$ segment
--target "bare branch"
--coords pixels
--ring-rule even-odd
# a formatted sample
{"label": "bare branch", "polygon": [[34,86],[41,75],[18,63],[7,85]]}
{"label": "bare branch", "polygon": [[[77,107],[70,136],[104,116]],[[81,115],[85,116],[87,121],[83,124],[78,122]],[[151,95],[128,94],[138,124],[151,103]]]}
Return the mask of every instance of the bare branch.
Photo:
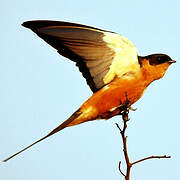
{"label": "bare branch", "polygon": [[124,180],[128,180],[130,179],[130,175],[131,167],[136,164],[146,160],[153,159],[170,158],[172,157],[166,155],[162,156],[150,156],[136,161],[132,163],[130,161],[127,148],[127,137],[125,132],[126,132],[127,127],[127,123],[129,120],[128,113],[129,115],[129,110],[131,110],[130,102],[129,101],[126,92],[126,102],[123,103],[123,105],[119,106],[120,111],[120,115],[122,115],[123,125],[122,129],[116,122],[116,125],[121,135],[123,143],[123,151],[126,164],[126,173],[123,173],[121,169],[121,160],[119,163],[119,171],[121,175],[126,179]]}
{"label": "bare branch", "polygon": [[122,172],[121,167],[121,160],[119,163],[119,170],[121,174],[125,177],[126,175]]}
{"label": "bare branch", "polygon": [[134,165],[143,161],[151,159],[158,159],[167,158],[171,158],[171,156],[163,155],[165,156],[150,156],[139,160],[132,163],[130,164]]}
{"label": "bare branch", "polygon": [[122,132],[122,131],[118,123],[115,123],[120,132]]}
{"label": "bare branch", "polygon": [[128,112],[129,114],[128,102],[129,104],[128,100],[128,98],[125,107],[124,105],[122,110],[121,108],[121,113],[123,121],[123,128],[121,129],[119,125],[116,123],[117,128],[118,128],[122,138],[123,142],[123,150],[126,163],[126,175],[123,173],[122,172],[120,168],[121,162],[119,164],[119,169],[120,173],[124,176],[126,180],[129,180],[130,176],[130,171],[132,166],[129,159],[127,148],[127,137],[125,133],[127,126],[127,122],[129,121]]}

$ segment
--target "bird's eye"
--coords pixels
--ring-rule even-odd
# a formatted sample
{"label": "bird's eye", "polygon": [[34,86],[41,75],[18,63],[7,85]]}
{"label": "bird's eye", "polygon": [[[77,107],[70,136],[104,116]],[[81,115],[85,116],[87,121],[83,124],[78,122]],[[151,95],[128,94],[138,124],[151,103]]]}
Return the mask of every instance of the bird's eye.
{"label": "bird's eye", "polygon": [[149,57],[149,61],[150,65],[154,65],[163,64],[161,63],[169,62],[171,60],[169,56],[161,54],[153,54],[155,55],[150,55]]}
{"label": "bird's eye", "polygon": [[169,60],[170,59],[165,56],[161,56],[157,57],[157,60],[158,64],[161,64],[166,62],[169,61]]}

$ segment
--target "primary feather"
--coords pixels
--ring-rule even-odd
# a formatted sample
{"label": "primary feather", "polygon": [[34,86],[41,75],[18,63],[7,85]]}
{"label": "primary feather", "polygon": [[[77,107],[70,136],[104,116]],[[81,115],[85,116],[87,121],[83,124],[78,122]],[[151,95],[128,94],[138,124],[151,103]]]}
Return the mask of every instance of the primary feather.
{"label": "primary feather", "polygon": [[136,48],[131,41],[120,35],[112,32],[99,29],[88,26],[73,23],[54,21],[30,21],[23,23],[23,27],[24,26],[31,29],[39,36],[56,49],[62,55],[74,61],[79,68],[86,80],[92,91],[95,92],[111,82],[116,76],[120,77],[126,74],[134,72],[140,69],[140,64],[139,66],[137,52]]}

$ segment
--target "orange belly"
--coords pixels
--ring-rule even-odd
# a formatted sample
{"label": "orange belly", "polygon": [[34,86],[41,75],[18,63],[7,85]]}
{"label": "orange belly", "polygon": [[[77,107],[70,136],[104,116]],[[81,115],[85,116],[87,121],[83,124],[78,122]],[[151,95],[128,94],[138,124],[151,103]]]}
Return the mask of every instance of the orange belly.
{"label": "orange belly", "polygon": [[124,103],[128,99],[130,103],[131,104],[135,103],[142,95],[146,87],[144,82],[138,79],[129,80],[125,79],[117,79],[116,81],[111,83],[107,86],[103,88],[99,91],[91,96],[80,108],[83,112],[87,111],[89,119],[89,120],[103,118],[108,119],[113,116],[119,114],[119,111],[114,109],[120,105]]}

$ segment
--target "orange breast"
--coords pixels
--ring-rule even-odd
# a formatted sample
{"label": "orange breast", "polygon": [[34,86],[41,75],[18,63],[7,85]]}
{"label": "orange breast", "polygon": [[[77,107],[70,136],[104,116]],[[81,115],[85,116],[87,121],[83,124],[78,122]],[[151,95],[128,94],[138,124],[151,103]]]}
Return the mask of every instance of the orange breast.
{"label": "orange breast", "polygon": [[[91,118],[95,119],[99,118],[98,117],[107,119],[119,113],[119,111],[115,111],[113,112],[113,109],[126,101],[126,100],[128,96],[128,100],[129,100],[131,104],[135,103],[142,95],[144,91],[146,88],[145,82],[140,78],[134,79],[117,79],[111,83],[107,86],[103,88],[99,91],[91,96],[81,107],[81,109],[85,111],[85,110],[89,108],[93,109],[92,114],[89,114]],[[109,114],[109,112],[112,112],[112,114]],[[127,97],[126,96],[127,93]]]}

